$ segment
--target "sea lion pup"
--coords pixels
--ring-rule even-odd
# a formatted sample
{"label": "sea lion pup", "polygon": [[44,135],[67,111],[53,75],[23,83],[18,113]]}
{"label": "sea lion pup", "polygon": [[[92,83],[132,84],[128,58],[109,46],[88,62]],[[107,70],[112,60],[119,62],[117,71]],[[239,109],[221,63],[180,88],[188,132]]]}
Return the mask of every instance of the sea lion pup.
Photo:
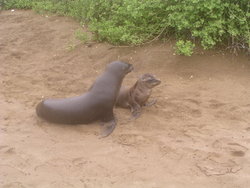
{"label": "sea lion pup", "polygon": [[138,118],[140,115],[142,106],[146,106],[153,105],[156,101],[157,100],[151,101],[153,102],[147,103],[147,102],[152,92],[152,88],[153,88],[161,83],[162,82],[153,75],[148,73],[147,73],[143,75],[142,75],[131,88],[125,88],[123,87],[121,88],[116,101],[116,106],[124,108],[130,108],[132,113],[133,118]]}
{"label": "sea lion pup", "polygon": [[37,115],[42,118],[50,122],[64,124],[87,124],[99,120],[105,124],[103,129],[101,133],[101,137],[105,137],[112,133],[115,128],[116,124],[113,112],[113,108],[124,77],[127,74],[133,70],[133,66],[127,63],[119,61],[114,61],[107,65],[106,69],[95,81],[87,92],[79,96],[61,99],[48,99],[44,100],[37,105],[36,110]]}

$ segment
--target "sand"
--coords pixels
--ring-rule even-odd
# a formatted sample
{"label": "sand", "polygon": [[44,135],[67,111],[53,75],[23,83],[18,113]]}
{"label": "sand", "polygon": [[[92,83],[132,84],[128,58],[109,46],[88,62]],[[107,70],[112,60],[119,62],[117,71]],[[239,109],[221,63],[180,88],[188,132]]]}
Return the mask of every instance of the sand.
{"label": "sand", "polygon": [[[199,50],[191,57],[187,57],[175,55],[173,48],[174,43],[170,41],[153,43],[141,47],[119,48],[103,43],[96,43],[89,45],[82,44],[74,38],[74,31],[80,28],[79,24],[69,18],[47,15],[38,15],[31,11],[16,11],[0,11],[0,172],[0,187],[9,188],[136,188],[248,188],[250,184],[250,71],[249,58],[243,55],[234,56],[225,51],[217,50],[204,52]],[[157,99],[157,103],[152,106],[143,108],[141,117],[134,121],[129,122],[130,110],[115,108],[118,124],[113,134],[103,140],[98,138],[101,127],[98,122],[87,125],[59,125],[45,122],[36,116],[35,107],[43,98],[61,98],[80,95],[87,90],[109,62],[119,59],[133,63],[135,70],[125,78],[123,84],[129,86],[133,84],[139,76],[145,73],[152,73],[162,80],[162,84],[154,89],[150,100]]]}

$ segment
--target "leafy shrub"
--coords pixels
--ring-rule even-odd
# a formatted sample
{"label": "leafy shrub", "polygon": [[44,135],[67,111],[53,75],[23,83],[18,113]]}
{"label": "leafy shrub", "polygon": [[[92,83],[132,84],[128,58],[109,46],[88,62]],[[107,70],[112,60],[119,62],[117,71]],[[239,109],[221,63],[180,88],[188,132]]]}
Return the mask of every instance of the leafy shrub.
{"label": "leafy shrub", "polygon": [[107,41],[114,44],[131,44],[136,45],[156,39],[165,37],[169,35],[174,35],[177,40],[190,40],[201,45],[205,49],[209,49],[221,44],[227,44],[228,46],[246,49],[249,49],[250,39],[250,4],[249,0],[183,0],[121,0],[32,0],[5,0],[4,4],[5,8],[32,8],[38,11],[48,11],[63,15],[71,16],[80,21],[88,22],[91,30],[96,34],[96,38],[101,41]]}
{"label": "leafy shrub", "polygon": [[164,4],[160,4],[161,0],[148,1],[132,0],[110,0],[108,1],[98,0],[92,3],[89,15],[90,25],[92,30],[97,33],[100,40],[106,40],[112,43],[117,44],[140,44],[158,35],[162,28],[164,28],[167,23],[165,18],[162,18],[161,12]]}
{"label": "leafy shrub", "polygon": [[18,9],[31,9],[32,7],[33,1],[35,0],[3,0],[2,2],[5,9],[17,8]]}
{"label": "leafy shrub", "polygon": [[59,11],[56,11],[56,7],[54,5],[51,1],[47,0],[48,1],[40,1],[34,2],[33,7],[32,6],[33,10],[34,10],[40,13],[42,13],[48,11],[52,12],[53,13],[59,13]]}
{"label": "leafy shrub", "polygon": [[181,55],[190,56],[191,56],[193,52],[193,48],[196,46],[190,41],[186,41],[180,40],[178,42],[177,40],[176,46],[176,50],[177,54]]}
{"label": "leafy shrub", "polygon": [[237,0],[209,0],[205,1],[201,0],[184,0],[180,1],[176,0],[156,0],[152,1],[130,0],[98,0],[92,3],[88,16],[90,21],[91,29],[96,33],[100,41],[106,40],[115,44],[140,44],[159,36],[163,37],[169,33],[175,35],[177,39],[184,40],[189,40],[191,39],[201,44],[204,49],[209,49],[219,44],[229,41],[228,44],[232,46],[239,45],[243,48],[249,48],[250,38],[250,31],[249,27],[250,19],[250,2],[247,0],[235,1]]}

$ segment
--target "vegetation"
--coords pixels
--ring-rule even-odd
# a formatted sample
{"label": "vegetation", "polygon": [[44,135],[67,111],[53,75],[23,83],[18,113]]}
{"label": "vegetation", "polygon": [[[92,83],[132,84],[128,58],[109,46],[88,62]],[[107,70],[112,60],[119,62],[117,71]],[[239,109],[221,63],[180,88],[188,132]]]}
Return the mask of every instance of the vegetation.
{"label": "vegetation", "polygon": [[87,33],[79,29],[75,31],[75,38],[79,40],[83,43],[85,43],[89,41],[90,39],[90,38]]}
{"label": "vegetation", "polygon": [[250,1],[248,0],[163,0],[70,0],[4,0],[3,5],[5,9],[17,8],[26,9],[33,9],[39,12],[47,11],[58,14],[70,16],[80,21],[88,23],[90,30],[96,34],[96,38],[101,41],[107,41],[114,44],[124,45],[127,44],[137,45],[157,39],[173,36],[177,39],[176,50],[178,54],[191,55],[195,44],[199,44],[205,49],[209,49],[219,45],[225,45],[233,49],[238,49],[249,50],[250,38]]}
{"label": "vegetation", "polygon": [[182,54],[187,56],[191,56],[193,52],[193,48],[196,46],[190,41],[186,41],[181,40],[177,41],[176,46],[176,50],[177,54],[181,55]]}

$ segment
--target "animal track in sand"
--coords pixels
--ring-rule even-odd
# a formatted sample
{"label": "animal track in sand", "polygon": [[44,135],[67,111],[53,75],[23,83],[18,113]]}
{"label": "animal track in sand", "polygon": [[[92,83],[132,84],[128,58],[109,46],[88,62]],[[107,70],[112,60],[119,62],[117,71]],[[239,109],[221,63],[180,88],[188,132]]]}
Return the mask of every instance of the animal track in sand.
{"label": "animal track in sand", "polygon": [[250,127],[248,127],[244,130],[249,131],[250,131]]}
{"label": "animal track in sand", "polygon": [[8,183],[1,186],[3,188],[26,188],[26,186],[25,186],[20,182],[10,182],[12,183]]}
{"label": "animal track in sand", "polygon": [[245,154],[245,152],[241,151],[231,151],[231,155],[234,156],[239,157],[243,157]]}
{"label": "animal track in sand", "polygon": [[146,137],[141,135],[133,134],[121,134],[119,135],[118,135],[115,141],[120,144],[123,145],[130,146],[134,146],[143,145],[149,143],[150,143],[150,139],[149,139]]}
{"label": "animal track in sand", "polygon": [[202,115],[201,107],[200,106],[201,102],[198,100],[190,98],[179,99],[175,98],[169,98],[169,99],[159,102],[160,103],[159,106],[161,106],[165,115],[168,119],[175,118],[179,118],[183,119],[188,118],[200,118]]}
{"label": "animal track in sand", "polygon": [[[30,175],[30,173],[28,173],[22,169],[16,166],[5,164],[0,164],[0,171],[0,176],[3,177],[8,177],[10,175],[15,177],[16,176],[20,176],[18,175],[25,176]],[[1,169],[3,169],[5,170],[1,170]]]}
{"label": "animal track in sand", "polygon": [[159,150],[161,154],[162,159],[164,157],[171,159],[180,160],[181,160],[184,154],[182,153],[181,153],[174,148],[171,147],[166,145],[163,143],[159,146]]}
{"label": "animal track in sand", "polygon": [[15,152],[15,148],[5,145],[1,145],[3,146],[0,146],[0,152],[6,154],[14,154]]}
{"label": "animal track in sand", "polygon": [[64,181],[56,181],[54,182],[53,182],[49,185],[52,187],[56,187],[61,188],[65,187],[70,188],[72,188],[76,187],[72,184],[68,182]]}
{"label": "animal track in sand", "polygon": [[87,160],[86,159],[82,157],[77,157],[79,158],[74,158],[72,161],[73,165],[74,165],[78,167],[82,167],[89,163],[93,163],[91,161]]}
{"label": "animal track in sand", "polygon": [[214,99],[213,99],[209,100],[210,105],[209,103],[209,108],[213,109],[217,109],[226,105],[227,104]]}
{"label": "animal track in sand", "polygon": [[231,103],[226,103],[216,100],[212,99],[208,101],[207,108],[212,110],[215,112],[214,117],[227,120],[231,120],[239,122],[246,122],[247,117],[250,112],[250,109],[248,105],[239,105]]}
{"label": "animal track in sand", "polygon": [[212,145],[212,147],[219,150],[219,151],[224,153],[229,154],[234,157],[242,157],[246,154],[245,153],[248,149],[248,148],[240,144],[236,143],[235,144],[232,140],[225,138],[221,138],[223,139],[216,140]]}
{"label": "animal track in sand", "polygon": [[233,142],[233,140],[228,138],[222,138],[217,140],[212,143],[212,147],[216,150],[212,153],[209,153],[207,157],[202,160],[199,161],[196,165],[204,174],[208,176],[217,175],[224,175],[228,173],[235,173],[241,170],[241,166],[235,161],[237,159],[234,157],[243,157],[245,156],[245,152],[247,152],[248,148],[238,143]]}
{"label": "animal track in sand", "polygon": [[220,175],[224,175],[230,173],[237,173],[242,168],[234,161],[229,159],[227,160],[226,161],[224,157],[219,159],[211,156],[197,163],[196,164],[196,165],[201,171],[203,173],[207,176]]}
{"label": "animal track in sand", "polygon": [[[57,158],[55,159],[48,160],[34,167],[34,170],[37,171],[49,171],[58,172],[62,173],[66,171],[65,169],[70,169],[72,167],[72,163],[69,161],[65,159]],[[58,167],[61,167],[61,169],[60,171]]]}
{"label": "animal track in sand", "polygon": [[202,128],[204,129],[197,127],[184,127],[182,131],[181,131],[183,135],[189,138],[194,142],[198,142],[204,139],[204,135],[211,136],[213,135],[213,131],[209,130],[210,129]]}

